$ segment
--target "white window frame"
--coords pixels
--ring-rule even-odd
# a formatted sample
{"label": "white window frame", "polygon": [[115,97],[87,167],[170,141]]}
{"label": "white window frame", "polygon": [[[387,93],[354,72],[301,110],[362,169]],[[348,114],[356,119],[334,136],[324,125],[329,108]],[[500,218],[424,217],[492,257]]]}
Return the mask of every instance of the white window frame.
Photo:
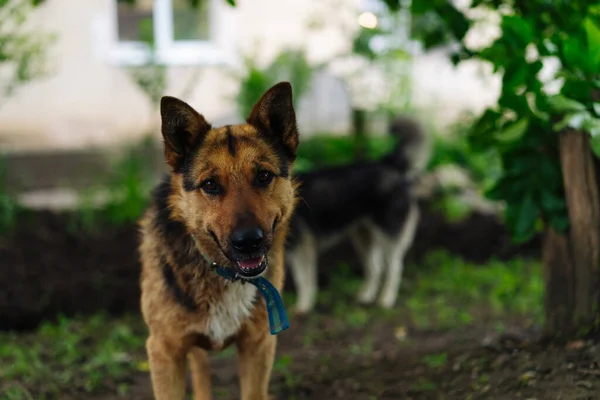
{"label": "white window frame", "polygon": [[[200,40],[174,41],[173,36],[173,13],[172,0],[154,0],[153,20],[155,47],[155,62],[165,65],[174,66],[201,65],[221,65],[233,62],[234,56],[232,45],[232,27],[238,25],[231,21],[233,12],[223,0],[208,0],[209,40]],[[120,66],[137,66],[147,64],[151,59],[151,51],[145,43],[133,41],[120,41],[118,37],[118,25],[117,0],[107,0],[110,4],[110,43],[109,58],[111,63]]]}

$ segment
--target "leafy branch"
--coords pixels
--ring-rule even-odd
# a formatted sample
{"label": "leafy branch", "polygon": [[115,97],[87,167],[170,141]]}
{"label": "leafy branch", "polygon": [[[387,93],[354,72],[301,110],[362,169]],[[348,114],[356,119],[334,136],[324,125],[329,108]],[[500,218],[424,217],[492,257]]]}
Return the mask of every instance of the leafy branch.
{"label": "leafy branch", "polygon": [[32,80],[41,78],[50,75],[46,64],[47,49],[55,40],[55,36],[47,33],[36,32],[24,27],[28,17],[40,1],[24,0],[0,0],[0,68],[4,71],[0,80],[0,98],[9,97],[14,94],[18,87]]}

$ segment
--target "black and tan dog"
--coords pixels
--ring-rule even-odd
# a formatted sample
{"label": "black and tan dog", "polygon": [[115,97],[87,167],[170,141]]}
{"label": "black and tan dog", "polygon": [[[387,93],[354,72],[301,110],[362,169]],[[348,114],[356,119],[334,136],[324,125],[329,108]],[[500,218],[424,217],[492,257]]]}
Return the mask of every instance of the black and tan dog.
{"label": "black and tan dog", "polygon": [[191,366],[194,400],[211,399],[211,384],[207,350],[219,350],[235,343],[238,351],[241,398],[247,400],[266,400],[276,345],[271,312],[273,291],[282,289],[284,277],[284,246],[289,220],[296,202],[296,185],[290,175],[299,142],[290,83],[282,82],[268,90],[254,107],[245,124],[214,128],[188,104],[171,97],[164,97],[161,102],[162,132],[164,139],[164,154],[171,171],[166,180],[156,189],[152,204],[141,221],[141,308],[149,333],[147,348],[154,395],[157,400],[183,400],[185,396],[187,359]]}

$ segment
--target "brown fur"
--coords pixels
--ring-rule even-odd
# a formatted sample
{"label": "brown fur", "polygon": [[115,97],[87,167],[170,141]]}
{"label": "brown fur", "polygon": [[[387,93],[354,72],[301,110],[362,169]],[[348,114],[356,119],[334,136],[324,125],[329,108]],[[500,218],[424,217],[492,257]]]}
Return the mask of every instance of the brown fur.
{"label": "brown fur", "polygon": [[[186,357],[190,362],[194,400],[211,399],[209,364],[207,351],[222,349],[233,343],[237,345],[242,400],[266,400],[277,339],[270,335],[265,303],[259,293],[252,295],[252,285],[227,281],[213,271],[203,256],[223,266],[233,267],[229,251],[232,231],[241,224],[250,222],[265,231],[268,265],[265,276],[278,290],[282,289],[284,277],[283,252],[288,223],[296,201],[296,185],[290,176],[298,142],[298,136],[289,83],[282,82],[274,86],[259,100],[245,124],[214,128],[190,106],[176,98],[164,97],[161,102],[162,129],[165,147],[165,159],[171,170],[169,177],[156,190],[153,202],[140,223],[142,236],[140,250],[142,266],[141,281],[141,309],[149,331],[147,349],[155,398],[159,400],[183,400],[185,395]],[[262,171],[272,172],[275,177],[268,185],[258,185],[257,176]],[[207,180],[217,182],[221,192],[214,194],[204,190],[213,187]]]}

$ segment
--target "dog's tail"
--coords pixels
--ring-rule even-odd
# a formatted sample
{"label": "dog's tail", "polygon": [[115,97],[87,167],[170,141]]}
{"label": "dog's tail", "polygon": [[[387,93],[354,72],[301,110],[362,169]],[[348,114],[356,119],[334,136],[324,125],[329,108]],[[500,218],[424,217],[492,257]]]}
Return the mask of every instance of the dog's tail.
{"label": "dog's tail", "polygon": [[404,116],[394,117],[389,126],[389,133],[397,138],[397,142],[393,151],[384,158],[384,161],[398,169],[410,177],[415,177],[419,175],[424,171],[428,164],[431,152],[430,140],[420,124],[414,119]]}

